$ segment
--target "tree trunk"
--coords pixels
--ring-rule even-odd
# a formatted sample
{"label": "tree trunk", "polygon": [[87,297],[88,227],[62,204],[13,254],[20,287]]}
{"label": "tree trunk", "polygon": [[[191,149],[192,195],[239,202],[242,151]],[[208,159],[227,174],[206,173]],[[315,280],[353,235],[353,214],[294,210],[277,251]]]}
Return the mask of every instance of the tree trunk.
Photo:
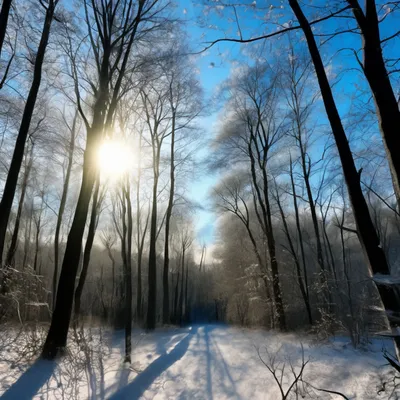
{"label": "tree trunk", "polygon": [[12,0],[3,0],[1,9],[0,14],[0,57],[2,50],[3,46],[7,28],[10,9],[11,8]]}
{"label": "tree trunk", "polygon": [[[261,152],[258,147],[253,131],[248,145],[250,159],[252,180],[254,188],[256,192],[256,200],[261,208],[262,214],[262,219],[257,211],[257,214],[260,224],[267,239],[267,244],[272,275],[272,285],[277,319],[280,330],[286,330],[286,321],[281,290],[277,259],[276,258],[276,248],[272,225],[268,188],[268,180],[266,168],[266,164],[268,148]],[[257,154],[257,162],[262,172],[263,180],[263,187],[261,191],[258,183],[256,170],[255,167],[255,159],[253,151],[253,145],[255,146]]]}
{"label": "tree trunk", "polygon": [[175,146],[175,122],[176,116],[175,109],[173,109],[172,121],[171,134],[171,141],[170,158],[171,156],[170,165],[170,188],[169,199],[166,213],[165,226],[164,258],[163,279],[163,323],[166,324],[170,322],[169,297],[169,247],[170,225],[174,200],[175,178],[175,164],[174,160]]}
{"label": "tree trunk", "polygon": [[[33,162],[33,145],[32,145],[29,152],[28,159],[24,173],[23,178],[21,185],[21,193],[18,206],[14,228],[10,246],[8,250],[5,262],[6,266],[14,266],[14,259],[18,244],[19,229],[25,197],[27,187],[31,169]],[[5,284],[4,288],[7,286]]]}
{"label": "tree trunk", "polygon": [[33,200],[32,202],[32,206],[29,213],[29,222],[26,223],[25,236],[24,249],[24,253],[22,263],[22,269],[24,270],[27,264],[27,262],[30,250],[31,238],[32,229],[33,211]]}
{"label": "tree trunk", "polygon": [[146,227],[142,235],[140,230],[141,224],[141,218],[140,195],[141,171],[141,167],[142,135],[140,135],[139,140],[139,148],[140,150],[138,162],[138,172],[136,192],[136,219],[137,261],[137,282],[136,305],[136,317],[139,322],[143,321],[142,304],[142,260],[144,241],[148,223],[148,214],[146,221]]}
{"label": "tree trunk", "polygon": [[[156,271],[157,269],[156,247],[157,235],[157,198],[159,170],[160,150],[160,145],[156,139],[153,139],[153,164],[154,178],[152,196],[152,207],[150,227],[150,241],[149,258],[148,281],[148,303],[146,329],[151,330],[155,329],[156,323],[156,308],[157,302],[156,298],[157,294],[157,281],[156,283],[157,275]],[[157,134],[155,129],[153,136]]]}
{"label": "tree trunk", "polygon": [[177,323],[178,323],[178,307],[179,289],[179,285],[180,273],[178,270],[177,278],[175,286],[174,305],[174,314],[173,312],[174,318],[174,322]]}
{"label": "tree trunk", "polygon": [[378,15],[377,14],[375,0],[365,0],[365,13],[364,13],[357,0],[347,0],[351,7],[358,24],[361,31],[363,42],[363,72],[370,86],[373,95],[377,113],[379,126],[382,136],[392,177],[394,189],[398,204],[400,203],[400,137],[399,133],[400,121],[400,112],[398,102],[389,78],[384,59],[382,49],[382,42],[380,36]]}
{"label": "tree trunk", "polygon": [[302,140],[302,128],[300,118],[300,114],[301,110],[300,106],[296,101],[296,113],[297,135],[297,140],[300,153],[301,165],[304,182],[306,187],[307,197],[310,209],[315,236],[317,248],[317,260],[320,267],[321,272],[323,275],[323,283],[326,284],[327,279],[325,271],[325,265],[324,260],[321,240],[319,228],[319,224],[314,200],[311,187],[310,180],[311,160],[307,166],[307,153]]}
{"label": "tree trunk", "polygon": [[73,303],[76,275],[77,275],[82,246],[82,240],[86,223],[91,196],[97,175],[95,137],[96,130],[93,132],[88,132],[88,140],[84,156],[83,174],[81,187],[74,216],[68,237],[59,281],[54,311],[49,331],[43,348],[42,357],[50,359],[54,359],[60,349],[64,348],[66,344]]}
{"label": "tree trunk", "polygon": [[[279,198],[279,194],[277,191],[276,195],[276,199],[277,203],[281,216],[285,234],[289,245],[290,252],[294,261],[296,269],[296,275],[300,291],[301,292],[306,309],[309,322],[310,326],[313,324],[312,313],[310,303],[308,285],[306,275],[305,265],[303,265],[304,269],[304,281],[301,272],[300,262],[296,252],[294,246],[287,223],[286,218]],[[295,208],[297,212],[297,204],[295,204]],[[300,235],[299,242],[302,240]],[[301,247],[303,247],[302,244],[301,242]],[[295,193],[293,196],[295,197]]]}
{"label": "tree trunk", "polygon": [[179,326],[180,325],[182,325],[183,312],[184,296],[184,283],[185,271],[184,267],[185,259],[185,248],[184,246],[182,250],[181,269],[181,281],[179,299],[178,319]]}
{"label": "tree trunk", "polygon": [[74,298],[74,314],[77,321],[80,316],[81,298],[89,267],[90,261],[90,257],[95,235],[98,221],[99,200],[100,182],[100,177],[98,174],[96,181],[93,197],[92,203],[92,207],[90,220],[86,242],[84,250],[82,267],[77,287],[76,288]]}
{"label": "tree trunk", "polygon": [[[48,4],[40,42],[36,56],[32,84],[25,105],[21,123],[16,142],[3,193],[2,199],[0,203],[0,267],[2,264],[2,255],[4,248],[7,227],[15,194],[19,174],[22,164],[26,141],[28,136],[30,125],[38,94],[41,82],[42,72],[42,67],[49,38],[51,25],[53,18],[55,6],[54,0],[50,0]],[[0,25],[3,29],[2,22]]]}
{"label": "tree trunk", "polygon": [[[370,268],[370,272],[378,276],[382,275],[386,277],[390,277],[390,269],[371,218],[368,207],[362,192],[360,181],[360,177],[361,171],[357,171],[347,138],[338,112],[320,54],[310,25],[303,13],[299,5],[297,0],[289,0],[289,3],[304,33],[314,65],[322,96],[325,107],[335,140],[339,154],[357,228],[358,236],[366,259]],[[398,299],[393,285],[386,284],[384,279],[376,279],[375,282],[388,317],[391,315],[395,316],[400,315],[400,308]],[[398,323],[389,317],[389,321],[394,334],[397,330]],[[395,342],[398,353],[400,346],[400,337],[395,335]]]}
{"label": "tree trunk", "polygon": [[38,261],[39,252],[40,248],[39,247],[40,241],[41,221],[41,216],[39,216],[39,218],[37,222],[36,223],[35,242],[35,247],[33,270],[37,273]]}
{"label": "tree trunk", "polygon": [[295,184],[294,180],[292,162],[290,157],[290,175],[292,191],[293,201],[293,205],[295,213],[296,229],[297,229],[299,242],[300,247],[301,257],[303,268],[304,279],[307,296],[309,299],[309,287],[307,269],[306,259],[305,254],[303,236],[300,221],[297,201],[297,197]]}
{"label": "tree trunk", "polygon": [[188,282],[189,264],[187,260],[186,265],[186,270],[185,289],[185,323],[189,322],[189,306],[188,287]]}
{"label": "tree trunk", "polygon": [[127,244],[126,248],[127,252],[126,258],[127,264],[125,280],[125,287],[126,291],[125,296],[125,341],[126,345],[125,350],[125,362],[131,363],[131,355],[132,347],[131,343],[132,325],[132,267],[131,263],[132,257],[132,235],[133,231],[132,208],[130,194],[130,189],[129,178],[127,175],[127,179],[125,194],[126,201],[127,207]]}
{"label": "tree trunk", "polygon": [[73,121],[71,131],[71,135],[69,144],[67,165],[65,175],[62,192],[56,224],[54,244],[54,266],[52,286],[52,294],[53,308],[54,310],[56,296],[58,276],[59,256],[59,240],[63,217],[68,194],[69,185],[71,173],[73,162],[73,158],[75,146],[76,126],[78,116],[78,112],[76,111]]}

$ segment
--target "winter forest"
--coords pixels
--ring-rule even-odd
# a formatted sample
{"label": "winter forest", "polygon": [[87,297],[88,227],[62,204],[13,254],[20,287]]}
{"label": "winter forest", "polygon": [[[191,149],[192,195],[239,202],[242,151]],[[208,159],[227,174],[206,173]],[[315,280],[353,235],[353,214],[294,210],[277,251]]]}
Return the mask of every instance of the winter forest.
{"label": "winter forest", "polygon": [[0,396],[5,399],[203,399],[400,399],[400,1],[356,0],[226,0],[0,0]]}

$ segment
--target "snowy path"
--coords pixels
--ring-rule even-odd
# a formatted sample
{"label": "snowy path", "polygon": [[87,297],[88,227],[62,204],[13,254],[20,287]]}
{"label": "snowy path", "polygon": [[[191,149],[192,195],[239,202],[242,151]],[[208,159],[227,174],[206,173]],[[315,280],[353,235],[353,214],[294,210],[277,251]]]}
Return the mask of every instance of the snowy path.
{"label": "snowy path", "polygon": [[[267,359],[265,346],[271,355],[280,349],[276,357],[277,361],[290,359],[293,365],[298,366],[301,361],[301,342],[304,348],[305,359],[311,358],[305,370],[304,379],[321,388],[341,391],[352,399],[384,399],[389,397],[384,393],[378,396],[380,374],[386,371],[380,351],[384,342],[376,341],[369,351],[355,350],[343,339],[334,341],[330,344],[318,345],[293,334],[280,335],[259,330],[244,330],[214,325],[205,325],[176,330],[161,330],[149,335],[142,335],[133,352],[132,370],[121,365],[123,342],[120,335],[114,336],[109,354],[105,355],[100,369],[91,368],[92,374],[80,376],[81,382],[75,388],[66,378],[72,374],[65,365],[64,373],[56,374],[48,362],[39,361],[19,377],[17,372],[13,372],[14,378],[4,379],[4,367],[0,376],[0,394],[5,391],[3,399],[29,399],[35,396],[42,399],[71,398],[73,392],[82,399],[146,399],[150,400],[187,399],[221,400],[226,399],[246,400],[255,399],[280,399],[278,389],[266,367],[261,363],[256,351],[259,347],[263,359]],[[316,399],[340,398],[322,393]]]}

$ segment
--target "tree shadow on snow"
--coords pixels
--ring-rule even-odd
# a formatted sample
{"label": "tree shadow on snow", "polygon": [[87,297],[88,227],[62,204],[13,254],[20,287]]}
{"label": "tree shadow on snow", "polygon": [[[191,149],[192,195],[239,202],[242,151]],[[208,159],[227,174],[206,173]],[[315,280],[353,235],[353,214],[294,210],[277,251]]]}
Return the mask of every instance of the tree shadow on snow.
{"label": "tree shadow on snow", "polygon": [[[235,382],[231,375],[229,368],[219,347],[216,340],[211,337],[211,332],[217,328],[225,328],[228,326],[220,324],[221,325],[209,325],[204,327],[204,334],[206,358],[206,369],[207,391],[207,396],[208,400],[213,400],[213,379],[217,381],[219,375],[220,381],[217,385],[219,389],[224,388],[226,396],[231,399],[241,400],[241,398],[237,392]],[[225,385],[225,378],[229,381]]]}
{"label": "tree shadow on snow", "polygon": [[22,374],[16,382],[12,384],[9,388],[1,397],[2,400],[25,400],[32,399],[43,385],[50,379],[56,367],[57,363],[54,361],[50,361],[38,359]]}
{"label": "tree shadow on snow", "polygon": [[211,361],[212,357],[210,350],[210,339],[209,335],[210,331],[215,328],[212,326],[206,326],[204,329],[204,338],[206,346],[206,352],[207,366],[206,370],[207,386],[207,392],[208,398],[209,400],[213,400],[212,387]]}
{"label": "tree shadow on snow", "polygon": [[184,356],[189,346],[191,340],[198,330],[198,327],[193,327],[189,333],[168,353],[163,354],[153,362],[130,383],[124,387],[118,390],[115,394],[110,397],[110,400],[116,400],[127,399],[132,400],[139,399],[143,394],[160,375],[176,362]]}

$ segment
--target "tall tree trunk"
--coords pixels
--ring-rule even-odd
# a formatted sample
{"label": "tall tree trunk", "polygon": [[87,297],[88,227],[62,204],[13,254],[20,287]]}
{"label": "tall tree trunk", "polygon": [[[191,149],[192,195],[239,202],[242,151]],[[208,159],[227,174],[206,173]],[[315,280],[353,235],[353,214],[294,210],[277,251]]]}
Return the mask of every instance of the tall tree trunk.
{"label": "tall tree trunk", "polygon": [[361,32],[363,41],[363,71],[372,91],[377,113],[379,126],[382,136],[391,172],[395,194],[397,199],[398,205],[400,204],[400,137],[399,133],[400,121],[400,112],[398,102],[389,78],[384,59],[382,49],[382,42],[380,37],[379,22],[376,7],[375,0],[365,0],[365,14],[357,0],[346,0],[351,6]]}
{"label": "tall tree trunk", "polygon": [[[276,253],[275,239],[273,232],[270,206],[268,188],[268,178],[266,168],[266,162],[268,155],[268,144],[266,144],[267,149],[261,152],[257,144],[257,140],[252,131],[248,147],[250,159],[252,181],[256,195],[255,199],[261,209],[261,217],[257,209],[256,211],[261,227],[267,239],[267,244],[271,269],[272,275],[272,286],[275,304],[277,322],[281,330],[286,330],[286,321],[283,303]],[[255,147],[257,155],[257,162],[261,170],[263,179],[263,187],[260,189],[257,177],[256,168],[256,162],[253,150],[253,146]]]}
{"label": "tall tree trunk", "polygon": [[[360,177],[361,171],[357,171],[347,138],[334,100],[332,92],[317,45],[310,25],[299,5],[298,0],[288,0],[291,7],[304,33],[315,69],[323,100],[325,107],[335,140],[339,154],[357,228],[358,236],[366,259],[371,271],[376,277],[375,282],[388,317],[393,333],[396,334],[398,323],[388,316],[394,315],[396,319],[400,312],[400,307],[394,286],[386,283],[390,280],[390,269],[369,212],[368,206],[362,192],[360,181]],[[400,337],[395,335],[395,342],[398,353],[400,348]],[[382,275],[389,279],[379,279]]]}
{"label": "tall tree trunk", "polygon": [[164,256],[163,281],[163,323],[166,324],[170,322],[169,297],[169,247],[170,225],[170,221],[172,216],[172,212],[174,201],[175,179],[175,128],[176,112],[173,107],[172,116],[171,139],[170,158],[171,156],[170,165],[170,190],[165,222]]}
{"label": "tall tree trunk", "polygon": [[22,263],[22,269],[25,269],[29,255],[30,251],[31,237],[32,230],[33,212],[33,199],[32,201],[32,206],[29,212],[29,218],[27,222],[26,223],[25,236],[24,249],[24,253]]}
{"label": "tall tree trunk", "polygon": [[[24,108],[22,119],[17,138],[3,193],[2,199],[0,203],[0,267],[2,264],[2,256],[4,248],[7,227],[15,194],[19,174],[22,164],[26,141],[28,136],[30,125],[38,94],[41,82],[42,72],[42,67],[49,38],[52,21],[57,0],[49,0],[45,17],[41,38],[35,60],[32,84]],[[1,29],[3,29],[3,25],[0,23]]]}
{"label": "tall tree trunk", "polygon": [[79,278],[78,284],[75,291],[74,300],[74,310],[75,318],[79,320],[80,314],[81,302],[81,298],[89,267],[90,261],[90,257],[95,235],[98,222],[99,203],[100,181],[100,176],[98,175],[96,179],[92,203],[91,215],[89,225],[88,232],[85,245],[81,272]]}
{"label": "tall tree trunk", "polygon": [[2,50],[3,46],[7,28],[10,9],[11,8],[12,0],[3,0],[1,9],[0,14],[0,57]]}
{"label": "tall tree trunk", "polygon": [[301,165],[302,173],[304,181],[306,187],[307,197],[308,203],[309,203],[313,226],[316,241],[317,253],[317,259],[321,272],[323,276],[324,283],[326,283],[325,264],[323,254],[323,250],[320,233],[319,224],[314,200],[310,182],[311,164],[310,166],[311,161],[307,162],[307,153],[302,138],[302,128],[300,118],[300,114],[301,110],[300,105],[296,102],[296,110],[297,138],[298,145],[300,152]]}
{"label": "tall tree trunk", "polygon": [[188,287],[188,282],[189,264],[187,260],[186,265],[186,269],[185,288],[185,323],[189,322],[189,306]]}
{"label": "tall tree trunk", "polygon": [[[66,345],[73,304],[76,277],[78,270],[82,247],[82,242],[92,194],[98,173],[97,150],[105,128],[105,116],[109,100],[109,85],[110,49],[105,47],[99,75],[99,86],[98,95],[93,107],[92,126],[86,120],[87,137],[86,148],[84,153],[82,181],[74,216],[68,237],[58,286],[55,305],[49,330],[42,352],[42,358],[55,359],[59,349],[63,349]],[[108,108],[107,119],[112,111]]]}
{"label": "tall tree trunk", "polygon": [[127,207],[127,242],[126,249],[127,253],[126,258],[127,264],[125,280],[125,327],[125,341],[126,345],[125,350],[125,362],[131,362],[131,355],[132,347],[131,343],[132,327],[132,267],[131,263],[132,257],[132,239],[133,229],[132,208],[130,194],[130,187],[129,178],[127,175],[126,180],[125,195]]}
{"label": "tall tree trunk", "polygon": [[40,215],[37,222],[36,221],[35,240],[35,244],[34,261],[33,268],[36,273],[38,272],[38,259],[40,248],[40,241],[41,221],[41,215]]}
{"label": "tall tree trunk", "polygon": [[[152,207],[150,227],[150,239],[148,279],[148,303],[146,329],[150,330],[154,330],[156,325],[157,285],[157,272],[156,246],[157,236],[157,199],[159,171],[160,149],[160,144],[154,137],[153,142],[153,167],[154,177],[152,195]],[[156,135],[156,130],[153,135]]]}
{"label": "tall tree trunk", "polygon": [[144,244],[148,226],[149,218],[149,212],[146,218],[145,226],[142,233],[140,233],[140,217],[138,217],[137,224],[138,229],[137,233],[138,237],[138,266],[137,287],[137,317],[140,322],[143,318],[143,306],[142,283],[142,266],[143,256]]}
{"label": "tall tree trunk", "polygon": [[180,289],[179,302],[178,317],[178,321],[179,325],[182,325],[183,318],[183,314],[184,294],[184,288],[185,268],[184,269],[185,261],[185,248],[184,246],[182,250],[181,267],[181,282]]}
{"label": "tall tree trunk", "polygon": [[54,310],[56,296],[58,276],[60,235],[63,218],[64,213],[67,199],[70,179],[72,169],[75,146],[76,130],[76,126],[78,115],[78,110],[75,113],[70,132],[71,136],[70,137],[68,151],[68,156],[66,169],[62,191],[57,219],[56,223],[54,245],[54,267],[52,285],[52,304]]}
{"label": "tall tree trunk", "polygon": [[179,291],[179,287],[180,273],[178,270],[177,278],[175,286],[174,303],[174,314],[173,312],[174,318],[174,323],[178,323],[178,307]]}
{"label": "tall tree trunk", "polygon": [[303,268],[304,279],[307,296],[309,299],[309,287],[306,260],[304,246],[303,235],[301,227],[298,207],[297,200],[297,196],[295,184],[294,180],[292,160],[290,156],[290,176],[292,191],[293,205],[295,213],[296,228],[298,233],[298,238],[300,247],[301,257]]}
{"label": "tall tree trunk", "polygon": [[[8,267],[14,265],[14,259],[18,244],[19,229],[21,220],[22,212],[24,204],[25,196],[30,174],[33,162],[33,143],[27,156],[28,160],[27,161],[21,185],[21,193],[18,206],[14,228],[10,245],[7,254],[5,263]],[[4,288],[7,286],[5,284]]]}
{"label": "tall tree trunk", "polygon": [[[140,153],[138,163],[138,172],[136,194],[136,203],[137,207],[136,214],[136,225],[137,247],[137,274],[136,313],[137,319],[140,323],[143,319],[143,305],[142,282],[142,266],[143,254],[145,239],[147,231],[149,219],[149,212],[147,213],[145,227],[141,233],[141,215],[142,213],[140,203],[140,195],[141,173],[141,154]],[[140,152],[142,148],[141,145],[142,141],[142,137],[140,134],[139,146]]]}
{"label": "tall tree trunk", "polygon": [[67,339],[69,325],[71,317],[75,286],[75,282],[78,269],[82,246],[82,241],[91,197],[97,174],[96,157],[96,147],[95,145],[96,133],[102,131],[94,129],[94,132],[89,132],[87,144],[84,156],[83,174],[80,192],[74,216],[67,241],[58,287],[55,306],[49,331],[43,349],[42,355],[44,358],[53,359],[57,354],[59,350],[65,347]]}
{"label": "tall tree trunk", "polygon": [[[309,324],[312,325],[313,323],[309,294],[306,269],[304,263],[303,265],[304,281],[301,271],[300,263],[299,258],[295,250],[294,246],[287,223],[285,214],[281,204],[278,191],[276,193],[276,200],[280,213],[284,229],[285,235],[287,239],[289,245],[289,249],[295,264],[296,270],[296,275],[300,291],[306,308]],[[300,235],[299,242],[302,240]],[[296,204],[295,209],[297,210]],[[302,242],[301,245],[302,248]]]}

